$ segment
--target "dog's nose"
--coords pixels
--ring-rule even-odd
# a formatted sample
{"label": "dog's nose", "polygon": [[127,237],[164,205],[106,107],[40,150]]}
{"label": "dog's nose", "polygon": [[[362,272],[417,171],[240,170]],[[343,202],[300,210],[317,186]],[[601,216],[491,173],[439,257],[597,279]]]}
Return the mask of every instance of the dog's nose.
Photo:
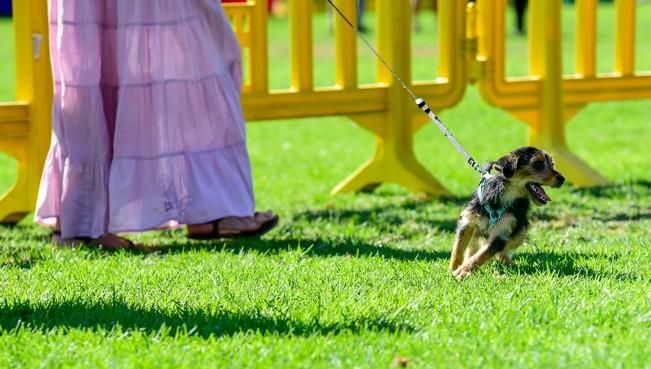
{"label": "dog's nose", "polygon": [[565,181],[565,177],[563,177],[563,176],[559,174],[557,177],[557,186],[561,186]]}

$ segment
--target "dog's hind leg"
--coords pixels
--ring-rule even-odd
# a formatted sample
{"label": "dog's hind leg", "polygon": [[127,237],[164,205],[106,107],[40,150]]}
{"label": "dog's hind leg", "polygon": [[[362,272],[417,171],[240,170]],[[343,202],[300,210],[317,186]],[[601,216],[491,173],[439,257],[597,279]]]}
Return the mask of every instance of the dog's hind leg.
{"label": "dog's hind leg", "polygon": [[457,227],[455,241],[452,249],[449,269],[452,273],[459,265],[461,265],[464,259],[464,254],[470,242],[472,241],[475,230],[474,224],[463,214],[462,214]]}
{"label": "dog's hind leg", "polygon": [[497,259],[503,266],[508,267],[512,266],[513,262],[512,261],[512,251],[508,250],[505,250],[505,251],[498,253],[496,256]]}
{"label": "dog's hind leg", "polygon": [[505,249],[497,254],[496,257],[499,262],[508,267],[513,265],[512,258],[513,253],[516,248],[520,246],[523,242],[526,234],[526,228],[516,234],[512,236],[507,244]]}

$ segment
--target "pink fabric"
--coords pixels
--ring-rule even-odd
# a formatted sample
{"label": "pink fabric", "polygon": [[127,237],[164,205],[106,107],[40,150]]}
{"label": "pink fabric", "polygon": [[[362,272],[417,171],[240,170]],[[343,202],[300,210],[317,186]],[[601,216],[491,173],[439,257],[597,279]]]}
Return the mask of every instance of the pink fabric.
{"label": "pink fabric", "polygon": [[52,143],[42,177],[35,217],[37,222],[50,225],[59,218],[63,237],[97,237],[107,232],[130,232],[181,224],[201,223],[227,216],[247,216],[254,212],[254,204],[250,164],[245,144],[245,130],[239,97],[241,84],[240,49],[219,2],[207,0],[50,0],[50,33],[52,64],[55,87]]}

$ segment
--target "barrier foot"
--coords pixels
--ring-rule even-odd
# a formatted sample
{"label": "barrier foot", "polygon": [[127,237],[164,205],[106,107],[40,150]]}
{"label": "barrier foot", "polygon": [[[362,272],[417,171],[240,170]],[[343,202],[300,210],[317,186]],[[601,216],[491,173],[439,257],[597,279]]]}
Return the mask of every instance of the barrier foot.
{"label": "barrier foot", "polygon": [[358,192],[371,192],[384,183],[392,183],[400,185],[413,192],[425,193],[429,195],[438,197],[442,196],[446,196],[450,194],[414,157],[408,158],[393,159],[383,158],[376,156],[363,165],[347,178],[337,185],[331,192],[332,194]]}
{"label": "barrier foot", "polygon": [[27,203],[27,194],[25,190],[14,186],[11,190],[0,197],[0,224],[16,224],[26,217],[29,212],[30,211],[24,208]]}
{"label": "barrier foot", "polygon": [[16,160],[16,178],[13,186],[4,193],[0,193],[0,224],[15,224],[22,220],[31,210],[34,204],[30,204],[28,193],[28,182],[26,167],[27,169],[26,159],[27,155],[26,142],[21,139],[15,139],[11,140],[5,139],[0,139],[0,151],[7,154]]}

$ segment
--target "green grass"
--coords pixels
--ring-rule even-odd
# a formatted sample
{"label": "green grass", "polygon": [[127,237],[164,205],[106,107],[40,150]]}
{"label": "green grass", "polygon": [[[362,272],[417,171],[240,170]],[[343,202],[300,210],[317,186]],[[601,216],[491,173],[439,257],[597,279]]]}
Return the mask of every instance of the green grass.
{"label": "green grass", "polygon": [[15,64],[13,60],[14,47],[13,30],[11,20],[6,18],[0,18],[0,36],[2,40],[0,51],[0,101],[11,100],[15,98],[14,89],[15,91],[15,80],[14,76],[15,72]]}
{"label": "green grass", "polygon": [[[372,153],[373,138],[341,117],[253,123],[247,127],[259,208],[272,208],[283,216],[279,228],[260,240],[225,242],[188,242],[181,231],[150,232],[133,238],[157,246],[156,252],[102,252],[87,249],[57,250],[48,247],[47,230],[32,225],[28,219],[17,226],[0,228],[0,368],[67,367],[176,368],[221,367],[271,368],[388,368],[397,356],[409,359],[408,367],[483,368],[650,368],[651,343],[651,163],[648,158],[650,101],[592,104],[577,115],[568,126],[568,140],[573,150],[612,181],[608,187],[582,190],[568,186],[550,192],[554,202],[533,212],[534,226],[524,247],[515,256],[516,266],[508,269],[492,263],[459,285],[447,273],[447,262],[457,216],[477,179],[434,127],[426,127],[416,138],[417,156],[456,196],[445,200],[429,200],[388,184],[373,194],[330,196],[328,191]],[[486,161],[526,142],[526,127],[505,113],[485,105],[472,87],[461,105],[440,114],[475,157]],[[424,76],[431,66],[421,59],[414,67],[416,75]],[[274,19],[271,35],[283,35],[284,22]],[[371,57],[365,54],[360,72],[373,69]],[[12,181],[9,173],[0,171],[0,189]],[[281,58],[283,41],[275,42],[273,58]],[[416,47],[427,43],[427,31],[413,40]],[[0,23],[0,40],[8,40],[6,23]],[[650,16],[651,4],[643,3],[638,12]],[[273,86],[281,87],[284,81],[280,67]],[[319,84],[327,84],[328,73],[316,73]],[[516,36],[509,35],[509,43],[523,42]],[[651,55],[642,53],[645,62],[651,66]],[[513,61],[526,56],[512,52]],[[6,168],[6,159],[0,159],[0,169]],[[370,82],[372,73],[359,77]],[[329,37],[314,33],[317,40]]]}
{"label": "green grass", "polygon": [[[15,64],[13,60],[13,48],[14,44],[13,35],[13,29],[10,19],[0,18],[0,102],[14,100],[15,98]],[[3,193],[14,181],[16,174],[16,168],[15,161],[8,156],[0,152],[0,193]]]}

